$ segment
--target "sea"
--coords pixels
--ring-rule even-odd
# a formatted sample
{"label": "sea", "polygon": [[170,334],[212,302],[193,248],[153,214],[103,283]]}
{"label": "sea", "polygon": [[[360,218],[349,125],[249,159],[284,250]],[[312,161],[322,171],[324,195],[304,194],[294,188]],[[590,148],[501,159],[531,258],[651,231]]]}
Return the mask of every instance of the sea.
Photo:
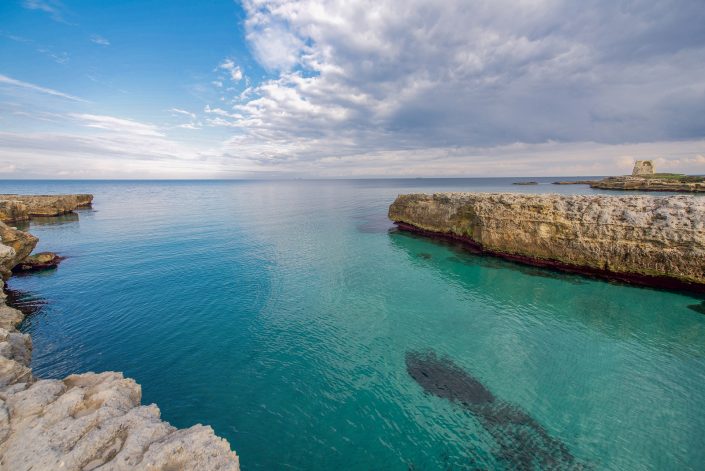
{"label": "sea", "polygon": [[[33,372],[40,378],[58,378],[81,372],[121,371],[141,384],[144,404],[157,403],[164,419],[178,427],[208,424],[238,452],[243,470],[435,470],[534,469],[692,470],[705,468],[705,305],[699,296],[632,286],[516,264],[471,253],[458,246],[396,230],[387,217],[388,207],[399,193],[453,191],[618,194],[577,185],[551,185],[556,178],[214,181],[2,181],[0,193],[46,194],[94,193],[94,206],[57,218],[37,218],[21,227],[41,238],[37,249],[57,252],[66,257],[58,269],[9,280],[17,302],[34,308],[20,328],[33,337]],[[531,180],[538,185],[519,186],[512,183]]]}

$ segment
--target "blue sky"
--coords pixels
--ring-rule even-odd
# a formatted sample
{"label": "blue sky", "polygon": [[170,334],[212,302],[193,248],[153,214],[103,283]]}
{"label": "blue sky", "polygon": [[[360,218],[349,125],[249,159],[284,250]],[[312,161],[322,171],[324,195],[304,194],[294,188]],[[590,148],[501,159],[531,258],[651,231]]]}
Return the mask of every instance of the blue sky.
{"label": "blue sky", "polygon": [[705,173],[705,10],[701,0],[585,0],[456,1],[384,0],[348,2],[340,0],[136,1],[6,0],[0,3],[0,178],[201,178],[438,176],[587,175],[625,173],[635,158],[655,158],[660,170]]}

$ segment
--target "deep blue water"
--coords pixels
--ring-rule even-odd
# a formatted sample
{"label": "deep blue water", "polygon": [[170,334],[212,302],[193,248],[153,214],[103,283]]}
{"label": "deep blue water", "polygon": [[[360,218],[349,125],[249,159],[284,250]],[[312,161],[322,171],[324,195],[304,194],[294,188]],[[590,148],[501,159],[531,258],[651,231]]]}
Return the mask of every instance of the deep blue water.
{"label": "deep blue water", "polygon": [[[76,216],[34,221],[28,229],[41,238],[39,249],[56,251],[68,257],[57,271],[11,279],[10,287],[47,303],[22,326],[34,339],[34,374],[55,379],[74,372],[118,370],[142,383],[144,403],[157,402],[164,418],[180,428],[199,423],[209,424],[239,452],[243,469],[389,470],[506,469],[518,466],[500,447],[507,425],[483,409],[463,406],[424,389],[407,371],[409,354],[433,351],[442,363],[437,374],[472,378],[524,420],[533,433],[540,429],[579,463],[597,469],[703,469],[705,461],[705,315],[688,308],[702,301],[687,295],[614,284],[471,255],[454,246],[394,231],[385,214],[397,193],[444,191],[592,192],[585,186],[512,186],[513,179],[474,180],[260,181],[194,182],[1,182],[0,192],[39,193],[89,192],[95,194],[95,205]],[[538,454],[542,444],[524,440]]]}

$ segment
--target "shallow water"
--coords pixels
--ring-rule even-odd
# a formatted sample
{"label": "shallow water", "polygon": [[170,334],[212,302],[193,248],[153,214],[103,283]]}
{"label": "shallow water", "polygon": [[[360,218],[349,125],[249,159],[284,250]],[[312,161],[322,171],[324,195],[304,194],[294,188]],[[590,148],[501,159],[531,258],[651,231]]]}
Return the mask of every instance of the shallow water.
{"label": "shallow water", "polygon": [[74,372],[118,370],[142,383],[144,403],[157,402],[165,419],[182,428],[199,422],[213,426],[240,453],[243,469],[497,469],[517,467],[501,435],[493,429],[496,416],[432,392],[412,376],[406,361],[415,352],[429,352],[452,365],[439,371],[473,379],[500,404],[508,404],[532,430],[541,430],[551,448],[567,451],[574,460],[553,465],[559,469],[581,466],[598,469],[701,469],[705,460],[705,315],[697,310],[702,300],[691,296],[609,283],[472,255],[453,245],[394,231],[385,214],[397,193],[443,191],[592,192],[584,186],[514,186],[511,179],[419,180],[220,182],[1,182],[2,192],[43,193],[94,192],[95,206],[74,217],[34,221],[29,229],[41,239],[39,249],[57,251],[68,257],[57,271],[11,279],[10,287],[24,292],[39,309],[22,326],[33,338],[35,375],[58,378]]}

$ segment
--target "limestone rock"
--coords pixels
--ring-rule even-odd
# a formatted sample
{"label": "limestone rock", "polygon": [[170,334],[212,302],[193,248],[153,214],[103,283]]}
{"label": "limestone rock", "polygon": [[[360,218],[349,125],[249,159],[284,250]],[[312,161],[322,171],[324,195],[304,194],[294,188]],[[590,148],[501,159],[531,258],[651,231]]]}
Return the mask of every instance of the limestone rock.
{"label": "limestone rock", "polygon": [[16,229],[0,222],[0,240],[2,247],[0,247],[0,275],[3,279],[7,279],[10,275],[13,268],[22,260],[26,259],[35,247],[38,241],[38,239],[30,234]]}
{"label": "limestone rock", "polygon": [[0,200],[6,200],[23,203],[26,206],[29,216],[56,216],[68,213],[80,207],[92,205],[93,195],[87,194],[57,195],[23,195],[5,194],[0,196]]}
{"label": "limestone rock", "polygon": [[41,252],[41,253],[30,255],[18,263],[13,269],[14,272],[32,272],[54,268],[56,268],[63,259],[64,258],[52,252]]}
{"label": "limestone rock", "polygon": [[120,373],[108,372],[102,374],[89,373],[70,376],[63,380],[39,380],[26,389],[7,396],[5,403],[10,417],[8,438],[0,445],[0,466],[4,469],[58,469],[79,470],[100,468],[110,470],[212,469],[238,470],[238,460],[225,441],[216,437],[210,427],[197,426],[181,431],[160,420],[156,405],[140,406],[141,389],[133,380],[124,378]]}
{"label": "limestone rock", "polygon": [[680,179],[666,178],[659,178],[658,174],[652,177],[646,178],[642,176],[637,177],[633,176],[624,176],[608,177],[604,179],[590,183],[591,188],[614,190],[658,191],[677,192],[687,192],[694,193],[705,192],[705,179],[698,177],[690,177],[684,176]]}
{"label": "limestone rock", "polygon": [[421,194],[399,195],[389,209],[389,217],[403,228],[461,240],[480,250],[522,262],[605,276],[645,284],[699,290],[705,290],[705,199],[688,196],[623,196],[486,193],[441,193],[431,195]]}
{"label": "limestone rock", "polygon": [[29,219],[29,211],[27,205],[19,201],[13,200],[0,200],[0,222],[11,222],[24,221]]}

